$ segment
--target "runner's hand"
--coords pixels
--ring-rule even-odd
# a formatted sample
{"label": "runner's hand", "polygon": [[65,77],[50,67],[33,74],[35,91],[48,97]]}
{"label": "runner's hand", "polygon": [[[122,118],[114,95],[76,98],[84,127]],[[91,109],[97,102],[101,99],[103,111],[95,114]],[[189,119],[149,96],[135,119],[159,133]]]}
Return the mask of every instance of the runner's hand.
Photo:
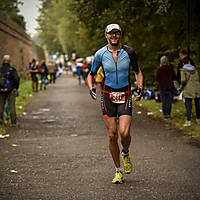
{"label": "runner's hand", "polygon": [[96,100],[96,90],[97,89],[93,88],[90,90],[90,94],[93,99]]}
{"label": "runner's hand", "polygon": [[142,88],[138,88],[138,86],[134,89],[135,101],[139,101],[143,95],[144,93],[144,89]]}

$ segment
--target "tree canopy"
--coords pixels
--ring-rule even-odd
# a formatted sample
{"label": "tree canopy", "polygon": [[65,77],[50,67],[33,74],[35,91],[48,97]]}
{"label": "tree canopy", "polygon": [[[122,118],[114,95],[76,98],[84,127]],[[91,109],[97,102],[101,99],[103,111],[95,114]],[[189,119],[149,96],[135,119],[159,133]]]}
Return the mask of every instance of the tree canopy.
{"label": "tree canopy", "polygon": [[23,15],[19,14],[19,10],[18,6],[21,4],[24,4],[19,0],[6,0],[4,1],[0,1],[0,11],[4,14],[10,18],[19,25],[25,30],[25,27],[26,23],[25,23]]}
{"label": "tree canopy", "polygon": [[200,14],[198,10],[200,6],[200,1],[196,0],[192,1],[188,0],[118,0],[54,0],[41,0],[42,6],[40,9],[40,15],[38,19],[39,25],[39,37],[49,53],[52,54],[58,52],[61,54],[65,52],[70,56],[72,52],[76,51],[77,55],[83,57],[94,54],[96,50],[105,45],[106,41],[104,35],[104,31],[107,24],[112,23],[119,23],[123,31],[123,35],[122,42],[134,48],[138,56],[139,63],[145,75],[147,75],[146,81],[152,82],[154,70],[159,64],[159,59],[161,55],[168,55],[171,61],[176,63],[179,50],[187,47],[187,1],[190,1],[190,41],[191,55],[197,64],[200,62],[200,22]]}

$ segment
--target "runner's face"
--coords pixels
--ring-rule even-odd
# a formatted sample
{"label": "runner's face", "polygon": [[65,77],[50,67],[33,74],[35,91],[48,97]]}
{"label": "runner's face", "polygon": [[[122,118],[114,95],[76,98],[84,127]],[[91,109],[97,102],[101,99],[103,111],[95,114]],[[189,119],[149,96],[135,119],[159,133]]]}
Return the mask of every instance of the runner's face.
{"label": "runner's face", "polygon": [[106,37],[109,44],[113,46],[118,46],[120,41],[121,33],[119,30],[115,29],[114,29],[110,32],[105,34]]}

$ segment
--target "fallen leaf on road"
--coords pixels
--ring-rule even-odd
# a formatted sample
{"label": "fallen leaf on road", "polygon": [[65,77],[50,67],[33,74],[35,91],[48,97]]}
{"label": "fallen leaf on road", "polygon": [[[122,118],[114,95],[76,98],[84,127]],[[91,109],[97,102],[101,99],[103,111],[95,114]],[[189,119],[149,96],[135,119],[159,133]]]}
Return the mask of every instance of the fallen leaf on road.
{"label": "fallen leaf on road", "polygon": [[11,135],[7,134],[5,135],[0,135],[0,139],[3,138],[9,137]]}
{"label": "fallen leaf on road", "polygon": [[45,112],[49,112],[51,110],[48,108],[41,108],[40,111]]}
{"label": "fallen leaf on road", "polygon": [[75,134],[71,134],[72,137],[77,137],[79,135]]}
{"label": "fallen leaf on road", "polygon": [[33,116],[33,119],[39,119],[39,116]]}
{"label": "fallen leaf on road", "polygon": [[15,170],[10,170],[11,173],[19,173]]}

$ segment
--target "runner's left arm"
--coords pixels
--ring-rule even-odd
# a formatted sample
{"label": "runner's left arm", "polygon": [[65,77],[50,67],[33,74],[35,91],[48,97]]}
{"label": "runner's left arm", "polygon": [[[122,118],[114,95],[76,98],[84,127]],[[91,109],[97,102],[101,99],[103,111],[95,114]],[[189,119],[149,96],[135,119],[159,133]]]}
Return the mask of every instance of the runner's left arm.
{"label": "runner's left arm", "polygon": [[131,57],[130,55],[131,61],[131,65],[133,69],[135,75],[136,83],[137,87],[135,93],[137,94],[135,98],[135,101],[139,101],[143,95],[143,75],[140,68],[139,67],[137,61],[137,56],[134,50],[132,48],[132,51],[130,51]]}
{"label": "runner's left arm", "polygon": [[137,83],[138,88],[143,88],[143,75],[140,69],[140,67],[137,72],[135,72],[136,83]]}
{"label": "runner's left arm", "polygon": [[139,101],[141,98],[143,94],[143,75],[139,67],[137,72],[135,72],[136,83],[137,85],[137,94],[139,94],[135,97],[135,101]]}

